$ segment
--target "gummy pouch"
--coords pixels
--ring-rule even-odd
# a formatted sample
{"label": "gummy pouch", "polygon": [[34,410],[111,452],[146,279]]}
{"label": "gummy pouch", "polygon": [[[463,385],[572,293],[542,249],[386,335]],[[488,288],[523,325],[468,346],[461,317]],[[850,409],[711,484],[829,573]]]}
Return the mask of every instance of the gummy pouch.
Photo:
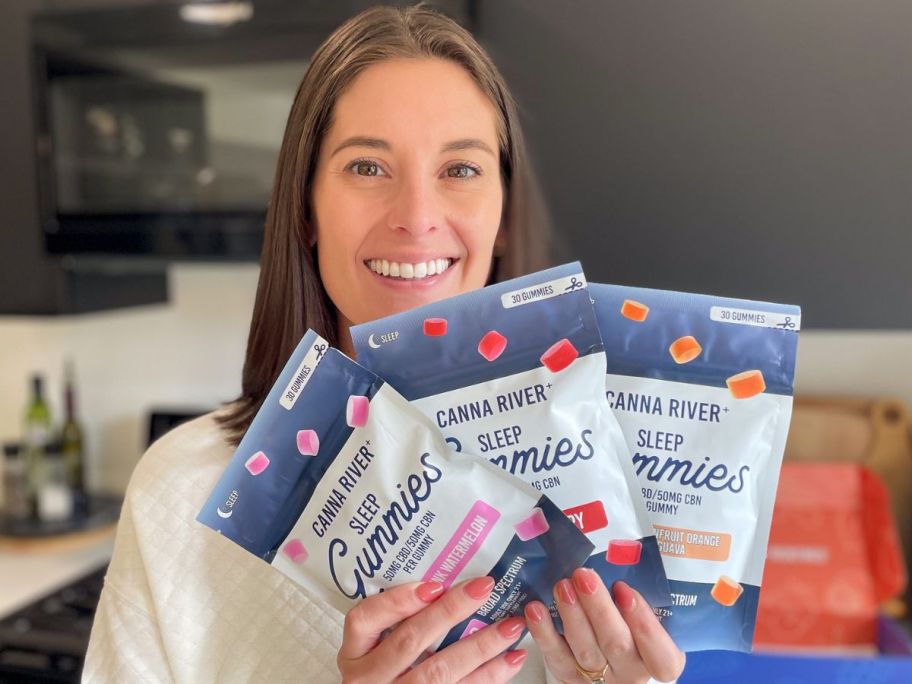
{"label": "gummy pouch", "polygon": [[615,580],[625,580],[641,592],[653,605],[668,605],[670,597],[658,547],[646,514],[619,425],[604,399],[605,356],[581,265],[574,263],[487,287],[350,329],[360,363],[378,373],[437,424],[457,450],[481,456],[541,490],[591,539],[596,551],[585,564],[597,572],[609,587]]}
{"label": "gummy pouch", "polygon": [[358,600],[395,585],[420,580],[441,582],[445,587],[474,576],[491,575],[497,582],[488,602],[444,636],[440,648],[503,617],[519,614],[528,599],[550,600],[553,584],[581,564],[593,547],[546,497],[482,460],[457,454],[428,420],[383,381],[329,345],[313,331],[308,331],[289,359],[197,519],[266,562],[344,613]]}
{"label": "gummy pouch", "polygon": [[777,483],[791,414],[793,381],[800,319],[800,307],[621,286],[590,284],[608,361],[606,395],[624,432],[648,512],[655,529],[673,597],[672,605],[656,611],[679,647],[686,651],[718,649],[750,651]]}

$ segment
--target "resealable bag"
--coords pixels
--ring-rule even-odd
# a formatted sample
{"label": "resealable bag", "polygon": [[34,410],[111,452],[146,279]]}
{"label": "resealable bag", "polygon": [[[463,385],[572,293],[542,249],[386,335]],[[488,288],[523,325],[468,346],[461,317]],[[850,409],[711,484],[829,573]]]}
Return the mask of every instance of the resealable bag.
{"label": "resealable bag", "polygon": [[572,263],[477,290],[352,328],[351,333],[360,363],[383,377],[436,424],[459,451],[481,456],[547,494],[596,546],[586,565],[596,571],[609,587],[615,580],[624,580],[640,591],[653,606],[668,605],[670,596],[655,537],[650,526],[620,427],[605,400],[606,359],[581,264]]}
{"label": "resealable bag", "polygon": [[489,601],[443,637],[441,647],[499,619],[518,614],[530,599],[550,601],[553,584],[576,568],[589,556],[592,546],[546,497],[481,459],[454,452],[431,422],[374,374],[327,345],[315,332],[309,330],[292,354],[199,515],[196,519],[260,558],[344,613],[358,600],[392,586],[418,580],[441,582],[445,587],[471,577],[490,575],[496,583]]}
{"label": "resealable bag", "polygon": [[799,307],[702,295],[592,283],[590,287],[607,355],[606,389],[608,401],[622,427],[630,449],[630,456],[659,545],[672,593],[672,605],[656,611],[679,647],[686,651],[719,649],[750,651],[776,488],[790,419],[800,316]]}

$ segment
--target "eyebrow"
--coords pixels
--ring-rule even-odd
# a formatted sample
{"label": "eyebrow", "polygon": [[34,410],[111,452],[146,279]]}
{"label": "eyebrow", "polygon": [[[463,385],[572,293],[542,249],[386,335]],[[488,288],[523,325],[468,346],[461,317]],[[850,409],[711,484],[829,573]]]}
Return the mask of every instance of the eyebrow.
{"label": "eyebrow", "polygon": [[344,149],[350,147],[367,147],[377,149],[390,150],[391,148],[388,142],[381,139],[362,136],[355,136],[349,138],[344,141],[333,151],[331,156],[335,156],[339,152]]}
{"label": "eyebrow", "polygon": [[[345,140],[332,152],[331,156],[335,156],[339,152],[348,147],[366,147],[388,151],[391,150],[391,146],[386,140],[364,136],[354,136]],[[453,141],[446,144],[442,147],[442,152],[460,151],[470,149],[476,149],[487,153],[494,157],[497,156],[491,148],[482,140],[475,138],[466,138]]]}
{"label": "eyebrow", "polygon": [[454,151],[458,151],[470,149],[477,149],[487,153],[496,158],[497,155],[494,152],[485,142],[479,139],[469,138],[453,141],[443,146],[442,151],[447,152]]}

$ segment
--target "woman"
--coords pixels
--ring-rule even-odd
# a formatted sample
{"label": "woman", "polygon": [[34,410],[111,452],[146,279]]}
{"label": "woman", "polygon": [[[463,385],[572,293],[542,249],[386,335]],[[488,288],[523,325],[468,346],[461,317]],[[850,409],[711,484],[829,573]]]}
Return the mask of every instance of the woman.
{"label": "woman", "polygon": [[[427,658],[424,652],[440,636],[486,601],[494,582],[479,577],[446,590],[434,583],[411,583],[362,601],[343,617],[267,566],[193,521],[297,341],[309,326],[351,355],[349,326],[546,266],[547,245],[531,204],[527,163],[514,104],[502,79],[478,43],[453,22],[429,10],[377,8],[355,17],[337,30],[316,53],[295,98],[282,145],[266,227],[260,277],[244,369],[242,396],[227,408],[176,429],[153,445],[136,468],[127,494],[114,554],[97,614],[85,668],[86,680],[269,681],[352,681],[505,681],[513,677],[542,682],[541,660],[523,649],[506,652],[523,630],[523,618],[505,619]],[[595,573],[580,569],[554,588],[566,635],[559,637],[543,604],[531,602],[526,611],[527,624],[551,675],[561,682],[640,682],[652,675],[665,680],[678,676],[684,660],[640,596],[621,582],[614,587],[614,600]]]}

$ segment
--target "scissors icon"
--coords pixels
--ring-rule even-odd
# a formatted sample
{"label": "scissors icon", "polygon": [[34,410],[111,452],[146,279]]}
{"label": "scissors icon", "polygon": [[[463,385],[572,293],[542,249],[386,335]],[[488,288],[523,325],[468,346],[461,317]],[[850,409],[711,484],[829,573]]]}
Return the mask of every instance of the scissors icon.
{"label": "scissors icon", "polygon": [[570,285],[565,288],[564,292],[571,292],[583,287],[583,283],[579,282],[579,280],[574,275],[571,279]]}
{"label": "scissors icon", "polygon": [[327,348],[327,344],[318,344],[314,345],[314,349],[317,353],[317,361],[319,361],[322,357]]}
{"label": "scissors icon", "polygon": [[797,326],[792,320],[791,316],[786,316],[784,321],[776,325],[776,327],[784,329],[793,329]]}

